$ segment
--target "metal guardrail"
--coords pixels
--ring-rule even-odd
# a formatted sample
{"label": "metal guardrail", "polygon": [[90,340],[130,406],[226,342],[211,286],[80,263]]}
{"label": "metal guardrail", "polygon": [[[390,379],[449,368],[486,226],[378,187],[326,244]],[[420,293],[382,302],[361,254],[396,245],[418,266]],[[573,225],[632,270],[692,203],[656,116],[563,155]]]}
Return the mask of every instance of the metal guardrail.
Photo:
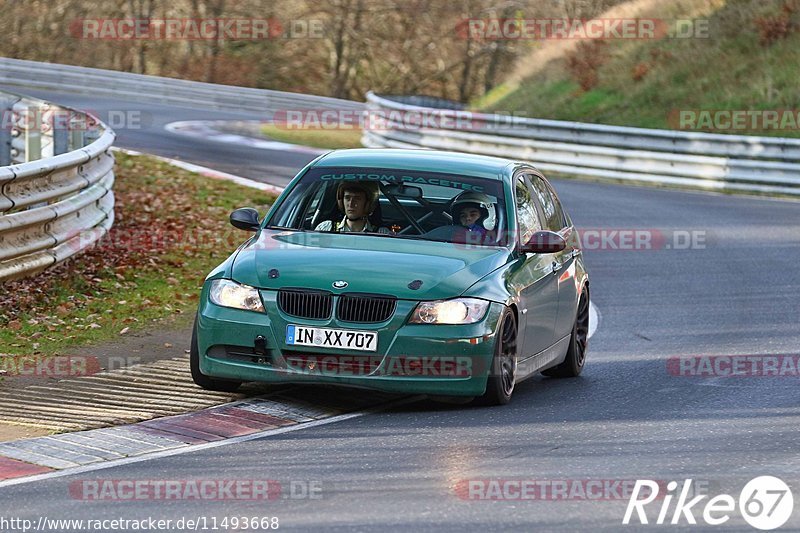
{"label": "metal guardrail", "polygon": [[422,148],[457,151],[527,160],[546,171],[592,178],[691,187],[721,191],[732,191],[769,194],[800,195],[800,139],[713,134],[637,128],[505,116],[421,107],[404,102],[402,97],[382,97],[370,92],[367,97],[367,118],[362,143],[368,147]]}
{"label": "metal guardrail", "polygon": [[184,106],[209,108],[239,112],[264,112],[291,109],[302,109],[363,110],[364,103],[320,96],[224,85],[68,65],[55,64],[5,58],[0,58],[0,84],[31,88],[85,92],[90,86],[92,94],[97,96],[120,97],[128,100]]}
{"label": "metal guardrail", "polygon": [[116,135],[101,122],[83,113],[35,99],[9,93],[0,93],[0,112],[4,121],[0,130],[0,281],[36,273],[91,247],[108,232],[114,222],[114,159],[109,150]]}
{"label": "metal guardrail", "polygon": [[[13,119],[0,129],[0,281],[37,272],[92,246],[109,231],[114,219],[113,158],[109,150],[116,136],[106,125],[98,121],[91,127],[71,123],[87,116],[73,111],[69,124],[59,127],[41,118],[67,109],[38,100],[8,93],[0,93],[0,112]],[[121,98],[132,101],[245,112],[269,113],[281,110],[329,110],[362,112],[364,103],[317,96],[222,85],[74,66],[0,58],[0,85],[83,93],[90,90],[93,96]]]}

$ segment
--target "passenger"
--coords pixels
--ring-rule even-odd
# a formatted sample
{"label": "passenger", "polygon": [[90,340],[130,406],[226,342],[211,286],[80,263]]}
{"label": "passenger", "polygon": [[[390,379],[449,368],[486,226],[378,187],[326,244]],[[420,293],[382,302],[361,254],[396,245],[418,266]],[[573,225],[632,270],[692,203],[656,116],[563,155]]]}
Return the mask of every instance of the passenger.
{"label": "passenger", "polygon": [[344,232],[368,232],[386,234],[390,233],[387,228],[376,226],[368,220],[377,207],[378,203],[379,187],[377,182],[342,182],[337,189],[337,202],[340,212],[344,213],[344,218],[340,221],[325,220],[316,226],[315,231]]}
{"label": "passenger", "polygon": [[468,231],[480,235],[482,238],[487,236],[487,230],[484,225],[485,220],[489,217],[489,207],[494,204],[487,195],[474,192],[464,192],[455,198],[451,206],[451,214],[454,225],[459,225]]}

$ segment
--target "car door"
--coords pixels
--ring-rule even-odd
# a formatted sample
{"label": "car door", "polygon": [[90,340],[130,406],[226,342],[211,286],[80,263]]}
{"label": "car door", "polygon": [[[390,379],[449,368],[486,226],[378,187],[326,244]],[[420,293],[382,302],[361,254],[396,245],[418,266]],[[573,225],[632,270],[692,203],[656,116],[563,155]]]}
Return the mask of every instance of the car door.
{"label": "car door", "polygon": [[580,250],[572,234],[573,229],[554,190],[544,177],[540,175],[532,174],[529,178],[542,209],[545,228],[560,234],[567,241],[567,246],[564,250],[553,255],[553,260],[554,277],[557,281],[557,286],[559,305],[555,327],[556,341],[571,333],[576,313],[578,293],[575,275],[575,256]]}
{"label": "car door", "polygon": [[[553,275],[552,265],[554,261],[554,254],[537,254],[529,253],[521,255],[519,267],[511,273],[511,282],[519,296],[520,301],[519,318],[520,335],[518,354],[520,360],[538,354],[553,344],[556,339],[554,333],[558,308],[558,278]],[[526,175],[520,173],[514,180],[516,219],[520,243],[527,242],[534,233],[542,229],[541,214],[536,197]]]}

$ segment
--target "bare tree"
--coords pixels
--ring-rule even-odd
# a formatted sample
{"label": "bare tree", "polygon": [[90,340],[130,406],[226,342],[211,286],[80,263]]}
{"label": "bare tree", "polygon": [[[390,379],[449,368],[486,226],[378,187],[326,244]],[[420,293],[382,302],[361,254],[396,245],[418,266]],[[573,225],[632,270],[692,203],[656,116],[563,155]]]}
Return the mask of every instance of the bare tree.
{"label": "bare tree", "polygon": [[[368,90],[386,93],[429,94],[467,102],[501,83],[513,62],[532,47],[531,43],[482,39],[460,31],[458,26],[471,18],[558,16],[586,18],[621,0],[468,0],[331,0],[320,2],[306,0],[170,0],[5,0],[0,29],[5,37],[0,43],[0,55],[204,80],[329,95],[360,100]],[[74,25],[84,19],[113,19],[128,18],[151,20],[155,18],[262,18],[279,16],[285,28],[294,21],[322,23],[323,35],[292,38],[276,35],[264,40],[229,40],[219,33],[204,43],[190,39],[174,40],[86,38],[75,34]]]}

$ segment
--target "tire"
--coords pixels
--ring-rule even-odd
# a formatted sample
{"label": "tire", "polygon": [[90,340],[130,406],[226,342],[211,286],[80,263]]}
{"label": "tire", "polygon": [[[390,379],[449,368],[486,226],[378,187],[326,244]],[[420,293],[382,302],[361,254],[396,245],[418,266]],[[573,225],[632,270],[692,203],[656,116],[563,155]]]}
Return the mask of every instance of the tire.
{"label": "tire", "polygon": [[570,339],[568,350],[564,361],[560,364],[552,368],[543,371],[542,374],[546,376],[561,378],[576,377],[580,375],[585,365],[588,345],[589,315],[589,296],[587,290],[582,294],[578,304],[577,312]]}
{"label": "tire", "polygon": [[242,381],[215,379],[201,373],[199,365],[199,352],[197,340],[197,317],[195,317],[192,333],[190,352],[190,365],[191,375],[194,382],[203,389],[220,392],[235,392],[241,385]]}
{"label": "tire", "polygon": [[487,382],[486,393],[477,400],[480,405],[503,405],[508,404],[512,396],[516,380],[517,356],[517,341],[518,333],[516,320],[512,311],[507,307],[499,322],[495,351]]}

